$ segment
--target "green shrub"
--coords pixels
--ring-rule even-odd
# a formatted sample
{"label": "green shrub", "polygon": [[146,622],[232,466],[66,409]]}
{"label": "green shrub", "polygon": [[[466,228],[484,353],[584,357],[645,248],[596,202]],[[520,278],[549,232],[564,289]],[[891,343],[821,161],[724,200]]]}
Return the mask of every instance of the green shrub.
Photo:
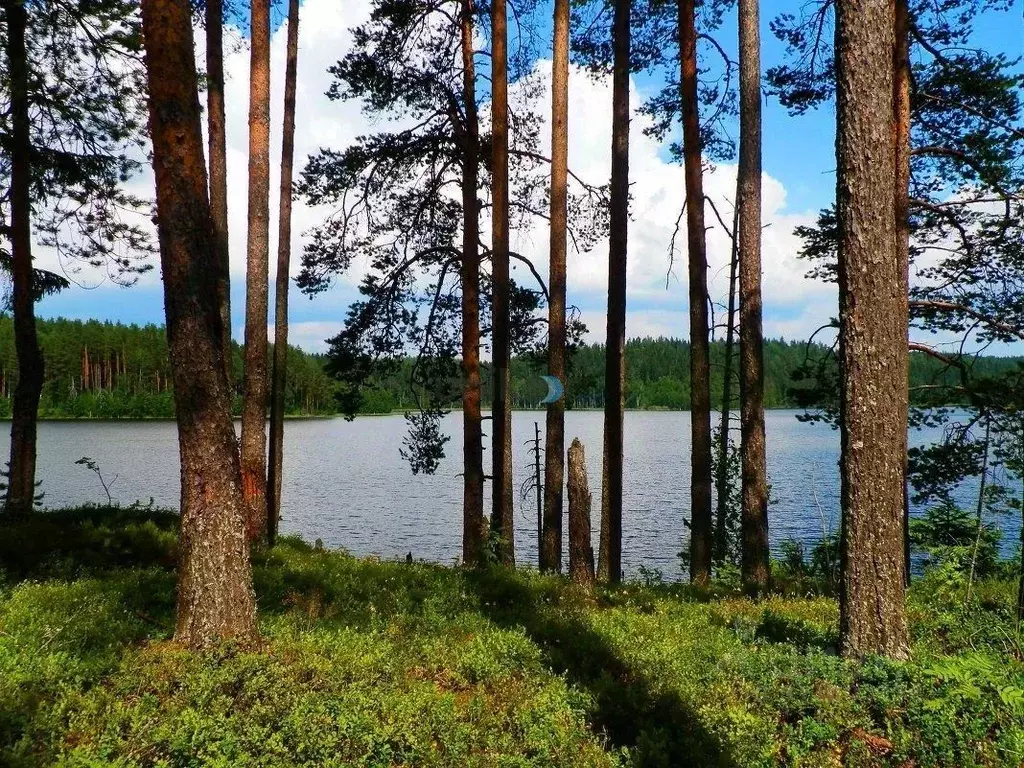
{"label": "green shrub", "polygon": [[756,603],[720,586],[707,591],[659,581],[586,591],[558,577],[494,568],[477,571],[367,559],[317,550],[287,536],[271,551],[255,555],[254,570],[265,646],[251,653],[226,645],[213,654],[192,654],[168,642],[173,624],[175,516],[150,510],[85,508],[4,525],[0,542],[0,764],[15,766],[666,766],[908,766],[925,767],[1018,766],[1024,758],[1024,668],[1013,611],[1016,584],[1005,578],[980,581],[966,602],[966,577],[955,567],[936,568],[915,584],[908,599],[914,645],[911,663],[871,659],[856,664],[837,657],[838,609],[830,598],[773,596]]}

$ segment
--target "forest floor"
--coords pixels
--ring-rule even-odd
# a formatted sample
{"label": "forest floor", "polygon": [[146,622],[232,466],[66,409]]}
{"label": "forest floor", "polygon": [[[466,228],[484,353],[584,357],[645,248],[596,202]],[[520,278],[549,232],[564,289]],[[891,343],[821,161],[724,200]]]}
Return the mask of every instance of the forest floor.
{"label": "forest floor", "polygon": [[272,551],[254,556],[263,648],[249,652],[227,645],[210,654],[190,653],[170,642],[174,599],[175,515],[148,511],[89,509],[40,514],[26,523],[0,525],[0,766],[739,766],[1020,766],[1024,760],[1024,640],[1012,617],[1016,584],[1007,578],[978,584],[965,608],[963,577],[940,568],[915,583],[909,603],[914,641],[912,662],[872,659],[856,665],[836,657],[837,607],[832,598],[794,595],[799,583],[780,579],[789,592],[755,603],[723,588],[698,593],[683,585],[633,584],[591,592],[526,569],[471,571],[436,565],[359,559],[286,538]]}

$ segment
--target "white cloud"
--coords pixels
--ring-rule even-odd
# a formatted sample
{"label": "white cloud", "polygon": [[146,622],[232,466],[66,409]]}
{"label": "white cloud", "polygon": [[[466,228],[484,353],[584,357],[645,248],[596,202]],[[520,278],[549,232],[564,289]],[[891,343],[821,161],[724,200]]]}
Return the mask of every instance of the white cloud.
{"label": "white cloud", "polygon": [[[290,322],[288,328],[288,337],[289,345],[298,347],[311,352],[325,352],[328,346],[326,340],[335,336],[342,330],[343,323],[328,321],[309,321],[305,322]],[[267,329],[269,342],[273,342],[275,327],[272,323]]]}
{"label": "white cloud", "polygon": [[[687,334],[687,285],[684,223],[678,235],[674,269],[669,277],[668,247],[684,198],[682,167],[665,161],[659,144],[643,133],[647,118],[635,112],[641,99],[634,85],[632,92],[630,175],[632,202],[629,236],[629,335]],[[388,122],[362,114],[358,101],[330,101],[325,94],[333,79],[327,70],[351,47],[351,28],[367,18],[370,5],[364,0],[344,4],[334,0],[305,0],[302,5],[299,37],[295,173],[301,172],[307,157],[323,147],[343,149],[359,135],[388,126]],[[766,333],[805,336],[836,312],[835,288],[804,278],[806,266],[795,258],[798,242],[792,233],[795,225],[813,221],[814,213],[787,211],[785,188],[766,174],[763,194]],[[226,36],[227,148],[231,269],[234,286],[236,334],[240,333],[241,293],[245,273],[247,217],[248,95],[249,51],[237,34]],[[570,77],[569,159],[571,171],[594,184],[607,181],[610,166],[611,82],[573,68]],[[593,339],[604,337],[604,305],[607,275],[607,242],[601,242],[593,252],[569,254],[569,300],[585,308]],[[271,58],[271,285],[275,273],[286,24],[282,24],[273,35]],[[323,349],[323,339],[337,331],[345,307],[341,295],[350,296],[366,265],[356,264],[350,274],[338,277],[338,289],[304,306],[303,319],[322,313],[323,320],[292,324],[292,338],[303,347]],[[707,215],[710,292],[716,301],[725,296],[730,245],[708,208]],[[722,164],[705,176],[706,192],[730,224],[736,166]],[[548,254],[547,223],[540,221],[528,231],[514,232],[513,247],[531,258],[546,278]],[[304,233],[324,219],[325,213],[296,200],[293,209],[292,276],[298,274]],[[537,111],[546,116],[550,110],[550,60],[539,60],[534,75],[543,86]],[[134,190],[152,198],[152,173],[148,170],[131,182]],[[546,120],[540,131],[542,153],[550,153],[550,129]],[[196,33],[197,62],[204,64],[203,33]],[[143,280],[150,284],[159,280],[158,268]],[[83,274],[83,283],[94,285],[100,281]],[[481,220],[481,232],[489,233],[489,220]],[[772,319],[775,314],[789,318],[781,322]]]}

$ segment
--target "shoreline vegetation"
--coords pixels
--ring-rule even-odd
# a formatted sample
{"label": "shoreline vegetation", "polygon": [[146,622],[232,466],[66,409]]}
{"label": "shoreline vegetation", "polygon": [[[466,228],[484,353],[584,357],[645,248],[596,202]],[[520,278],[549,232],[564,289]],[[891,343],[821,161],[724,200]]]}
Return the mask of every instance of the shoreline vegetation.
{"label": "shoreline vegetation", "polygon": [[245,651],[228,642],[208,652],[191,652],[172,642],[178,516],[155,510],[90,507],[39,514],[0,526],[0,764],[16,767],[61,765],[410,766],[745,766],[1017,766],[1024,752],[1024,647],[1013,614],[1016,583],[998,571],[966,591],[964,579],[947,568],[934,569],[911,585],[908,604],[913,646],[910,661],[847,661],[836,656],[838,609],[823,583],[788,562],[775,563],[776,593],[758,602],[745,598],[728,578],[705,589],[661,583],[656,572],[644,572],[644,581],[589,590],[531,569],[465,568],[354,557],[284,536],[273,550],[256,549],[254,567],[262,645]]}
{"label": "shoreline vegetation", "polygon": [[[39,409],[39,420],[174,419],[174,410],[165,332],[163,326],[58,319],[38,321],[46,377]],[[384,415],[412,410],[417,397],[409,388],[413,360],[380,366],[354,399],[329,375],[325,356],[289,347],[287,359],[288,385],[285,410],[288,418],[341,415],[339,397],[355,407],[356,415]],[[689,342],[676,339],[633,339],[626,344],[625,409],[638,411],[687,411],[690,406]],[[801,369],[810,362],[828,357],[827,346],[781,340],[765,341],[765,408],[775,410],[801,407]],[[570,354],[566,384],[566,410],[603,410],[604,346],[583,344]],[[511,409],[536,411],[547,390],[539,375],[545,370],[543,362],[526,355],[512,359],[510,369]],[[18,379],[12,319],[0,314],[0,420],[11,418],[11,396]],[[932,390],[936,384],[949,383],[956,374],[933,359],[916,352],[911,355],[910,387]],[[1020,365],[1019,357],[979,357],[973,366],[975,376],[997,375]],[[242,346],[232,343],[232,364],[234,391],[233,416],[241,414]],[[722,396],[721,366],[712,366],[712,408],[719,409]],[[711,344],[712,362],[724,356],[724,344]],[[482,409],[490,409],[489,387],[483,387]],[[456,398],[446,410],[458,411],[461,404]],[[489,366],[484,363],[483,374],[489,377]]]}
{"label": "shoreline vegetation", "polygon": [[[38,418],[39,422],[119,422],[123,421],[162,422],[175,422],[174,416],[97,416],[87,415],[77,416],[40,414]],[[284,416],[285,421],[322,421],[347,418],[345,414],[338,412],[332,413],[298,414],[288,414]],[[626,407],[624,412],[649,413],[691,413],[691,408],[675,408],[663,406],[652,406],[648,407]],[[352,415],[353,418],[367,418],[393,416],[403,416],[408,410],[395,409],[381,412],[363,411]],[[532,406],[512,407],[512,412],[545,413],[544,406]],[[764,409],[772,412],[795,411],[805,410],[795,405],[780,405]],[[602,413],[603,409],[599,407],[575,407],[567,409],[567,413],[576,412]],[[956,408],[959,403],[945,403],[932,406],[939,408]],[[0,415],[0,423],[12,421],[10,415]],[[454,413],[460,412],[461,408],[457,405],[444,410]],[[482,408],[481,413],[491,413],[491,408]],[[241,421],[237,414],[232,417],[235,422]],[[738,408],[734,407],[731,412],[738,413]]]}

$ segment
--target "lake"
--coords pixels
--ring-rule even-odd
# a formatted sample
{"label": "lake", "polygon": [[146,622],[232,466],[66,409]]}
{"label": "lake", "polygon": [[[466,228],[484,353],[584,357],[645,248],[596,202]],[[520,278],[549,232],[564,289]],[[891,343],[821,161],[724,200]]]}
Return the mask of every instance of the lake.
{"label": "lake", "polygon": [[[413,476],[398,451],[407,426],[402,415],[287,421],[281,531],[358,554],[397,558],[411,551],[415,558],[452,563],[461,553],[461,413],[447,415],[445,426],[452,438],[437,474]],[[107,500],[94,474],[73,462],[87,455],[96,461],[109,482],[114,500],[124,505],[152,498],[158,506],[178,507],[179,484],[176,430],[173,422],[82,421],[40,423],[38,471],[46,507],[55,507]],[[683,520],[689,516],[689,412],[633,412],[625,414],[623,557],[625,571],[635,574],[640,565],[661,570],[668,579],[682,576],[677,554],[688,535]],[[770,411],[766,414],[769,476],[771,487],[770,528],[773,549],[787,537],[816,542],[825,530],[839,530],[838,432],[826,425],[802,423],[795,418],[796,411]],[[543,411],[513,413],[517,560],[535,565],[537,559],[535,494],[520,499],[517,491],[533,470],[527,440],[533,438],[535,421],[544,426]],[[566,413],[566,444],[578,436],[586,448],[594,510],[595,552],[599,513],[602,414],[594,410]],[[1004,549],[1011,552],[1019,538],[1019,521],[1007,519]],[[939,432],[911,432],[912,445],[935,438]],[[9,453],[9,429],[1,429],[0,452]],[[964,502],[969,504],[973,488],[963,488]]]}

